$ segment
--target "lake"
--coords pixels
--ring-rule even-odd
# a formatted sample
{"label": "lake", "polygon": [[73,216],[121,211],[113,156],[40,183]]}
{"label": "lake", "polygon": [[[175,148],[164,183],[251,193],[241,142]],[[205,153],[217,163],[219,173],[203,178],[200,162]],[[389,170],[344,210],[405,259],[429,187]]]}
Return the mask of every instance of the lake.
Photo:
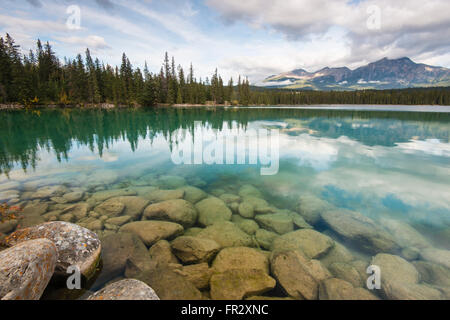
{"label": "lake", "polygon": [[[168,242],[183,235],[216,241],[223,252],[225,247],[250,247],[272,264],[269,275],[278,283],[252,294],[274,297],[315,298],[333,289],[322,287],[311,293],[291,288],[296,279],[283,274],[283,266],[276,264],[276,252],[298,250],[307,261],[319,261],[327,276],[345,280],[339,285],[366,289],[367,270],[368,265],[380,265],[382,284],[390,285],[389,289],[364,290],[363,297],[429,299],[450,297],[450,107],[328,106],[329,107],[175,108],[160,109],[4,111],[0,113],[0,201],[24,207],[45,206],[38,214],[25,215],[20,225],[29,226],[47,221],[61,220],[79,224],[96,232],[102,240],[104,252],[103,266],[95,278],[84,284],[84,291],[69,292],[56,282],[47,290],[44,299],[81,298],[109,282],[132,274],[120,250],[124,227],[133,221],[148,220],[167,220],[183,225],[183,233],[165,237]],[[180,275],[192,271],[195,278],[213,272],[203,265],[203,274],[191,266],[206,262],[214,268],[231,268],[225,258],[253,265],[245,251],[230,252],[220,259],[188,260],[181,253],[174,256],[166,242],[148,243],[144,251],[126,247],[126,252],[164,252]],[[187,219],[182,206],[174,212],[164,207],[150,211],[148,205],[185,199],[196,213]],[[223,287],[207,282],[196,287],[204,297],[223,297]],[[77,215],[64,210],[78,203],[87,203],[88,211]],[[122,210],[110,209],[111,198],[123,203]],[[224,283],[236,274],[223,272],[220,276]],[[309,270],[315,285],[324,280]],[[405,282],[400,281],[398,273],[410,275]],[[76,193],[80,196],[69,200],[63,195]],[[153,286],[170,285],[170,280]],[[165,297],[174,298],[166,288]]]}

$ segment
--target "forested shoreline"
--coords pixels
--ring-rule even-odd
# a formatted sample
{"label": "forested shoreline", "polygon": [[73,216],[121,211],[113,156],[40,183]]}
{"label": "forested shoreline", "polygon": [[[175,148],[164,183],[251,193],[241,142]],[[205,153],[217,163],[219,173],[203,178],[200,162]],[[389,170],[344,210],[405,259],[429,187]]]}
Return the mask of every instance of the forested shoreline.
{"label": "forested shoreline", "polygon": [[134,68],[124,52],[120,67],[103,63],[98,58],[94,59],[88,48],[83,57],[80,53],[73,59],[65,58],[62,63],[48,42],[43,45],[39,39],[35,50],[23,55],[19,46],[9,34],[0,38],[0,103],[4,109],[22,106],[27,107],[41,105],[70,106],[95,106],[106,107],[121,106],[220,105],[288,105],[332,104],[450,105],[450,87],[382,90],[340,91],[311,91],[268,89],[257,87],[251,87],[247,78],[229,79],[226,83],[217,70],[209,79],[196,78],[192,64],[187,71],[166,53],[159,73],[150,73],[146,62],[144,69]]}

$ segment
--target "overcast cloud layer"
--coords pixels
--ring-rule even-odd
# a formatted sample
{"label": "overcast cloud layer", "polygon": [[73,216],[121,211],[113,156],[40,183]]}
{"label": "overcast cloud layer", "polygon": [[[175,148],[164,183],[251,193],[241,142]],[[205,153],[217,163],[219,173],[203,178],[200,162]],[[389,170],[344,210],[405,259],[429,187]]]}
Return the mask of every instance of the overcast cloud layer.
{"label": "overcast cloud layer", "polygon": [[[298,68],[315,71],[326,66],[333,67],[346,66],[354,68],[385,57],[396,58],[407,56],[417,62],[450,67],[450,1],[446,0],[360,0],[245,0],[210,0],[200,1],[178,0],[152,1],[98,0],[94,1],[38,0],[16,1],[3,1],[0,10],[0,30],[2,34],[8,32],[27,50],[33,47],[37,38],[53,43],[55,50],[62,56],[73,57],[88,47],[103,60],[112,64],[119,64],[121,55],[124,50],[134,65],[141,67],[146,60],[154,73],[159,70],[164,52],[168,51],[186,68],[191,61],[196,67],[198,77],[210,76],[216,67],[226,77],[241,75],[246,76],[254,83],[270,75]],[[81,26],[76,30],[67,28],[66,23],[69,16],[67,9],[71,5],[78,5],[81,11]]]}

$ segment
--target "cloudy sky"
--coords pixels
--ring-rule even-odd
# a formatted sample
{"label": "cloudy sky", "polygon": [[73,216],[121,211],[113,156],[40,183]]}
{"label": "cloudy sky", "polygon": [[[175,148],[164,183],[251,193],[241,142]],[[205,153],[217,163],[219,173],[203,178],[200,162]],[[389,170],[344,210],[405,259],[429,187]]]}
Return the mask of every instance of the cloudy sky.
{"label": "cloudy sky", "polygon": [[105,63],[120,64],[122,52],[126,52],[134,66],[142,67],[146,60],[152,72],[159,71],[165,51],[175,56],[177,64],[187,67],[193,62],[198,77],[210,76],[216,67],[224,77],[248,76],[253,84],[270,75],[298,68],[315,71],[326,66],[333,67],[346,66],[354,68],[385,57],[396,58],[407,56],[418,62],[441,66],[450,67],[450,0],[444,0],[213,0],[18,0],[2,0],[0,11],[0,30],[1,34],[10,33],[23,48],[27,50],[34,47],[37,38],[50,41],[60,58],[73,57],[78,53],[84,53],[86,46]]}

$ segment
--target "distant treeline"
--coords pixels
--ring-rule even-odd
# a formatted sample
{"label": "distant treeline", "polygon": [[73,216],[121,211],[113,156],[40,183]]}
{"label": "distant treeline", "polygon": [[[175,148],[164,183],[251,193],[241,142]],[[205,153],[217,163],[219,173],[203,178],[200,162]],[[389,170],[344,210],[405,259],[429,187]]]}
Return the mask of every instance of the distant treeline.
{"label": "distant treeline", "polygon": [[187,73],[166,53],[163,64],[159,73],[151,73],[145,64],[144,70],[132,66],[125,53],[123,53],[121,66],[112,66],[92,57],[88,48],[84,57],[79,53],[75,59],[65,59],[61,62],[48,42],[43,44],[38,39],[36,50],[32,50],[26,55],[22,54],[20,48],[7,33],[5,38],[0,38],[0,103],[17,103],[26,105],[41,104],[58,104],[62,105],[107,103],[118,104],[150,106],[161,104],[203,104],[266,105],[341,104],[417,104],[450,105],[450,88],[436,88],[389,90],[339,91],[324,92],[320,91],[279,90],[250,87],[248,79],[239,77],[236,84],[231,78],[225,83],[217,71],[208,79],[195,78],[192,63]]}

